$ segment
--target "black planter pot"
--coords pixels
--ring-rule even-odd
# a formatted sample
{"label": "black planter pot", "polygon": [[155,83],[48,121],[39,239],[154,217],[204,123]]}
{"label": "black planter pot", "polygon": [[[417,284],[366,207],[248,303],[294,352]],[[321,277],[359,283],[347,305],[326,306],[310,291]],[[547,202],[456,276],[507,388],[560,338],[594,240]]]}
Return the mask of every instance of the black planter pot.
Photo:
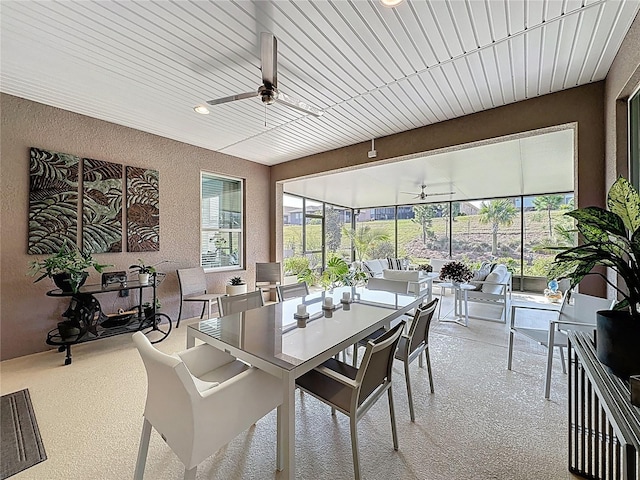
{"label": "black planter pot", "polygon": [[83,285],[88,277],[88,272],[83,272],[82,276],[75,289],[71,279],[71,275],[68,273],[60,273],[52,275],[53,280],[56,286],[64,292],[73,292],[78,288]]}
{"label": "black planter pot", "polygon": [[72,339],[77,338],[81,331],[79,327],[70,321],[64,321],[57,324],[59,334],[62,339]]}
{"label": "black planter pot", "polygon": [[604,310],[597,313],[596,350],[598,358],[603,364],[610,368],[615,375],[625,379],[632,375],[640,374],[640,319],[632,317],[630,313],[626,311]]}

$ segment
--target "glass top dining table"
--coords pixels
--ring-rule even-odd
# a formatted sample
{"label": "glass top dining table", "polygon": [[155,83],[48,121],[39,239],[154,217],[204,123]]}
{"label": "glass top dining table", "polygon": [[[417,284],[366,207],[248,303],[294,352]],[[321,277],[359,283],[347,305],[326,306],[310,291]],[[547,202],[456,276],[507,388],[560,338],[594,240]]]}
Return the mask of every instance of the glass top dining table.
{"label": "glass top dining table", "polygon": [[[295,379],[383,326],[389,326],[399,321],[403,315],[420,305],[425,299],[427,292],[423,290],[417,294],[400,294],[357,287],[339,287],[330,291],[314,292],[306,296],[292,299],[239,313],[202,321],[189,325],[187,332],[187,348],[193,347],[197,338],[281,379],[283,383],[283,403],[278,409],[278,452],[277,467],[284,472],[282,478],[295,478]],[[304,322],[294,317],[300,304],[305,305],[309,318]],[[327,297],[332,299],[333,309],[323,308]],[[346,292],[351,300],[347,303],[342,301]]]}

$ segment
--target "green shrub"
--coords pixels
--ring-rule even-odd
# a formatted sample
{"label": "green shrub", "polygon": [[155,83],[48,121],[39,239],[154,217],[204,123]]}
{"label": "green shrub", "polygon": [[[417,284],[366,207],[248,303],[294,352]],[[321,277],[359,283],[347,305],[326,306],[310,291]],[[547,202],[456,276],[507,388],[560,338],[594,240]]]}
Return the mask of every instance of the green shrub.
{"label": "green shrub", "polygon": [[310,268],[309,259],[305,257],[291,257],[284,259],[283,263],[285,275],[298,275],[306,270]]}

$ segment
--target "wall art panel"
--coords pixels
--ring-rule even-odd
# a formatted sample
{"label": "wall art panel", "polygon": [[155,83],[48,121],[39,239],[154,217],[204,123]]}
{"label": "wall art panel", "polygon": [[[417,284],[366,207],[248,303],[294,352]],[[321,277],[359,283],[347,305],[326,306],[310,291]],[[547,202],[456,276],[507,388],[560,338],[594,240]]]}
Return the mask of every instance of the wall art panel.
{"label": "wall art panel", "polygon": [[123,165],[104,161],[83,158],[83,186],[82,245],[83,251],[93,253],[122,252],[122,214],[123,207],[122,184]]}
{"label": "wall art panel", "polygon": [[78,196],[78,178],[79,158],[69,154],[49,151],[31,147],[30,152],[30,172],[28,249],[28,254],[49,254],[57,252],[65,243],[69,245],[76,245],[77,241],[78,218],[77,214]]}
{"label": "wall art panel", "polygon": [[127,186],[127,243],[129,252],[159,251],[159,171],[133,167],[126,166]]}

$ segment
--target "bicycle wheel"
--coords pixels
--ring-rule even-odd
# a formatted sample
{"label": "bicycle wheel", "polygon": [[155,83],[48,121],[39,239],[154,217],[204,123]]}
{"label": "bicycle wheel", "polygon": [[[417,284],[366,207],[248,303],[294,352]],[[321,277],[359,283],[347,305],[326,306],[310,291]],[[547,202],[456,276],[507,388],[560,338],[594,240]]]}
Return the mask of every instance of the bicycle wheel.
{"label": "bicycle wheel", "polygon": [[148,338],[151,343],[154,344],[162,341],[169,335],[172,329],[172,320],[168,315],[161,313],[156,313],[150,325],[143,328],[141,330]]}

